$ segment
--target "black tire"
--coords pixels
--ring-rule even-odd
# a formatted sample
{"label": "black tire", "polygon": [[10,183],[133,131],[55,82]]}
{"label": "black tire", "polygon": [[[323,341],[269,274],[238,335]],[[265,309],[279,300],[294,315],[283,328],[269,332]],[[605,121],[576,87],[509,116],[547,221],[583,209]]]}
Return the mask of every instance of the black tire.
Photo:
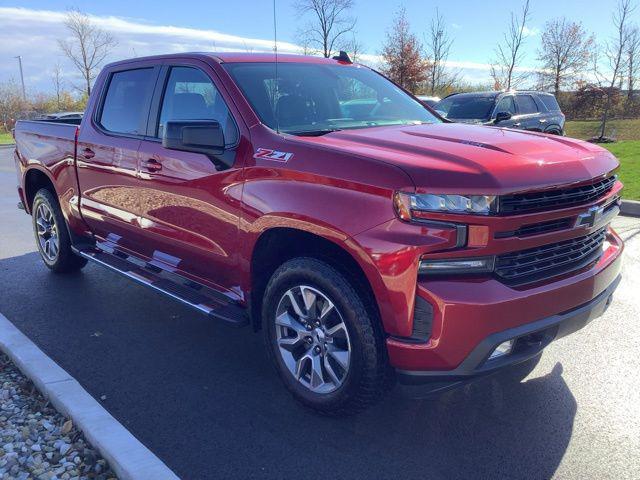
{"label": "black tire", "polygon": [[[47,267],[56,273],[68,273],[78,271],[86,265],[87,260],[74,254],[71,247],[71,242],[68,229],[58,201],[56,197],[50,190],[43,188],[36,193],[32,206],[32,221],[36,243],[38,250],[43,261]],[[51,214],[53,228],[57,236],[57,251],[53,255],[51,251],[47,253],[42,244],[40,235],[38,233],[38,213],[41,206],[45,207]]]}
{"label": "black tire", "polygon": [[[363,410],[377,401],[387,389],[389,382],[389,370],[382,333],[379,327],[379,320],[372,315],[364,305],[363,296],[343,275],[325,262],[312,258],[301,257],[290,260],[279,267],[270,279],[265,291],[262,312],[263,329],[267,350],[279,376],[292,395],[304,405],[322,414],[334,416],[351,415]],[[305,285],[318,290],[328,298],[339,312],[350,339],[350,363],[341,385],[334,391],[327,393],[316,393],[298,381],[286,366],[277,343],[275,322],[277,309],[281,299],[289,290],[301,285]]]}

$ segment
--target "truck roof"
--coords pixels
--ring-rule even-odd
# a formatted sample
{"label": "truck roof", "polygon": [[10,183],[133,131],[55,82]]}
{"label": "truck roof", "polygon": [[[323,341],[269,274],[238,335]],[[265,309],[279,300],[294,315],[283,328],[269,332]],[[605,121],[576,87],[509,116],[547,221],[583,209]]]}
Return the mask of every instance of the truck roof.
{"label": "truck roof", "polygon": [[[188,58],[211,59],[219,63],[275,62],[277,56],[271,52],[250,53],[244,52],[183,52],[185,53],[167,54],[133,58],[110,63],[105,67],[111,67],[131,63],[151,60],[182,59]],[[278,62],[285,63],[302,63],[325,64],[350,64],[347,62],[317,56],[290,54],[278,54],[277,57]]]}

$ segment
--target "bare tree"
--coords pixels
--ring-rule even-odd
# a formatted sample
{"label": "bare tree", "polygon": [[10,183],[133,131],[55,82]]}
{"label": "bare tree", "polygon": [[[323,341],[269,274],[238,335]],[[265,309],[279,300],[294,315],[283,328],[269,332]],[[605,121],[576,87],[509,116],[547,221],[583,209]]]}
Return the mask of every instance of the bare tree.
{"label": "bare tree", "polygon": [[492,62],[491,75],[497,88],[510,90],[509,89],[517,87],[523,80],[523,75],[516,75],[516,69],[522,61],[523,57],[522,47],[524,42],[526,32],[526,28],[530,15],[530,0],[526,0],[519,15],[513,12],[511,14],[509,29],[503,36],[504,43],[498,45],[495,51],[496,59]]}
{"label": "bare tree", "polygon": [[627,79],[627,86],[628,90],[627,95],[627,99],[631,102],[634,98],[635,81],[640,75],[640,27],[635,26],[630,29],[627,48],[626,47]]}
{"label": "bare tree", "polygon": [[294,5],[299,17],[311,16],[310,20],[306,27],[298,33],[299,41],[308,48],[314,48],[321,52],[325,58],[329,58],[335,51],[337,46],[343,42],[346,35],[354,31],[356,20],[350,14],[354,4],[353,0],[297,0]]}
{"label": "bare tree", "polygon": [[538,52],[538,59],[541,63],[544,76],[548,76],[553,86],[554,92],[557,96],[562,87],[577,78],[580,73],[584,71],[589,64],[594,46],[594,36],[589,36],[580,23],[571,22],[564,18],[557,18],[546,23],[542,35],[542,45]]}
{"label": "bare tree", "polygon": [[346,42],[342,43],[341,49],[347,52],[353,62],[359,62],[364,49],[363,45],[357,39],[354,32],[352,32],[351,39]]}
{"label": "bare tree", "polygon": [[382,56],[384,64],[383,71],[390,79],[402,87],[412,92],[416,90],[419,84],[425,81],[428,64],[421,54],[422,46],[416,35],[411,32],[405,9],[401,7],[393,20],[391,28],[387,31],[385,44],[382,52]]}
{"label": "bare tree", "polygon": [[427,87],[429,94],[433,96],[436,92],[449,87],[456,81],[455,76],[447,71],[446,62],[449,56],[453,41],[446,28],[446,23],[444,18],[436,7],[435,17],[431,21],[425,48],[427,60],[429,64],[429,71],[427,81]]}
{"label": "bare tree", "polygon": [[594,72],[603,90],[605,97],[604,106],[602,112],[599,138],[603,139],[605,135],[607,122],[611,111],[614,88],[625,67],[625,53],[629,44],[631,33],[631,29],[629,23],[631,15],[635,8],[632,0],[618,0],[617,8],[612,17],[612,21],[616,34],[606,45],[605,54],[608,63],[607,74],[603,76],[597,64]]}
{"label": "bare tree", "polygon": [[24,118],[30,108],[29,102],[23,96],[21,88],[15,80],[11,79],[5,83],[0,83],[0,131],[10,131],[14,126],[16,121],[20,118]]}
{"label": "bare tree", "polygon": [[95,78],[101,65],[116,45],[116,41],[111,34],[97,27],[88,15],[78,10],[70,10],[67,14],[64,22],[69,34],[68,38],[59,40],[59,45],[64,54],[70,59],[83,76],[85,85],[82,89],[90,96],[92,82]]}
{"label": "bare tree", "polygon": [[53,69],[52,75],[51,77],[56,97],[56,103],[58,112],[61,110],[61,97],[64,90],[64,81],[61,67],[59,63],[56,63]]}

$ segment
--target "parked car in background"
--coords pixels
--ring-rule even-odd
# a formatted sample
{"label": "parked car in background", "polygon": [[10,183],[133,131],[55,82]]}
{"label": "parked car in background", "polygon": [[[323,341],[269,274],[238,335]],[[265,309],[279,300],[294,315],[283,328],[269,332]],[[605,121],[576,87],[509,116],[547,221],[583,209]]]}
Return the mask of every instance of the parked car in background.
{"label": "parked car in background", "polygon": [[66,123],[71,124],[80,125],[84,112],[59,112],[55,113],[45,114],[36,119],[40,121],[45,121],[61,123]]}
{"label": "parked car in background", "polygon": [[562,112],[554,95],[548,93],[531,91],[508,91],[506,92],[484,92],[462,93],[453,94],[440,101],[435,107],[436,111],[446,118],[455,122],[468,123],[474,123],[541,132],[559,135],[564,135],[565,116]]}
{"label": "parked car in background", "polygon": [[439,97],[435,96],[417,95],[416,98],[417,98],[424,104],[432,108],[435,108],[435,105],[442,99]]}

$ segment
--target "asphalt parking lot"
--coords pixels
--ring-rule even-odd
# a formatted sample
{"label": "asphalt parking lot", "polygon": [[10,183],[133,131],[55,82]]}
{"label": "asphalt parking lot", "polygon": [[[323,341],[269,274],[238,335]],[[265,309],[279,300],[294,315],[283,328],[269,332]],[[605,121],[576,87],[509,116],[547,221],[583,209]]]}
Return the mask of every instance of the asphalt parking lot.
{"label": "asphalt parking lot", "polygon": [[236,330],[212,322],[173,302],[92,264],[72,276],[54,276],[40,263],[31,231],[30,218],[16,208],[15,180],[10,149],[0,150],[0,311],[95,396],[121,422],[183,479],[239,478],[533,478],[640,478],[640,219],[620,218],[614,223],[627,242],[623,281],[608,312],[583,330],[550,346],[532,374],[519,385],[496,376],[432,398],[412,401],[397,388],[378,405],[353,419],[328,419],[311,414],[290,398],[267,362],[261,338],[248,329]]}

